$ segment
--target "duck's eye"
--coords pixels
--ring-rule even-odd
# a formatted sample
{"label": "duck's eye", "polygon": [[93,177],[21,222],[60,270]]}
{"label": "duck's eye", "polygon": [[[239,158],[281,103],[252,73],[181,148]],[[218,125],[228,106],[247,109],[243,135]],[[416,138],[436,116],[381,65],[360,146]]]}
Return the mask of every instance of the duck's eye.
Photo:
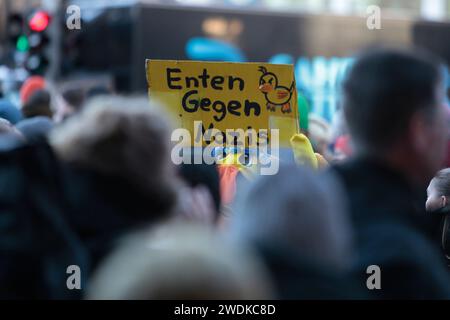
{"label": "duck's eye", "polygon": [[270,78],[269,83],[270,84],[272,85],[273,83],[273,78]]}
{"label": "duck's eye", "polygon": [[265,83],[264,79],[261,79],[260,81],[260,85],[266,84]]}

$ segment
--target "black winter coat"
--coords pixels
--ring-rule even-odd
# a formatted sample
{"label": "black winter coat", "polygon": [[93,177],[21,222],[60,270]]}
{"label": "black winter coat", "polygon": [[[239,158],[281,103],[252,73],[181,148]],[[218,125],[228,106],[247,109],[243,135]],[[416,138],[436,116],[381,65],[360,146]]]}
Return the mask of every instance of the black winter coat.
{"label": "black winter coat", "polygon": [[[432,215],[426,214],[425,209],[425,190],[417,190],[412,187],[403,176],[374,159],[359,158],[334,167],[335,171],[341,179],[348,194],[351,215],[355,230],[358,259],[354,269],[355,274],[359,279],[359,285],[375,298],[388,299],[450,299],[450,277],[439,244],[440,233],[439,228],[439,220],[435,220]],[[368,290],[366,284],[367,279],[371,275],[366,272],[369,265],[378,265],[381,270],[381,289]]]}

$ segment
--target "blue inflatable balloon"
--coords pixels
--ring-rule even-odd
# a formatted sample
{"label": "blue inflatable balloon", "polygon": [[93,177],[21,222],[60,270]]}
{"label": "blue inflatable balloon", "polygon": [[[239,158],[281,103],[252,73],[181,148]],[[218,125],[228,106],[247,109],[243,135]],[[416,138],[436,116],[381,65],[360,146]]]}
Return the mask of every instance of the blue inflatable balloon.
{"label": "blue inflatable balloon", "polygon": [[198,37],[196,38],[192,38],[187,42],[186,47],[186,53],[189,59],[195,60],[206,61],[219,61],[240,62],[244,62],[247,60],[245,56],[240,49],[229,43],[223,41],[212,39]]}

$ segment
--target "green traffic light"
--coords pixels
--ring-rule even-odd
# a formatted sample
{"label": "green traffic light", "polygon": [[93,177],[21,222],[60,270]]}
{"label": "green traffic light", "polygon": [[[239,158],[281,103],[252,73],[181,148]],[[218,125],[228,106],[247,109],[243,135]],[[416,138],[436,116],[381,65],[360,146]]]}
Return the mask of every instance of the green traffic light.
{"label": "green traffic light", "polygon": [[18,39],[16,45],[16,49],[21,52],[25,52],[29,50],[29,43],[28,39],[25,35],[21,35]]}

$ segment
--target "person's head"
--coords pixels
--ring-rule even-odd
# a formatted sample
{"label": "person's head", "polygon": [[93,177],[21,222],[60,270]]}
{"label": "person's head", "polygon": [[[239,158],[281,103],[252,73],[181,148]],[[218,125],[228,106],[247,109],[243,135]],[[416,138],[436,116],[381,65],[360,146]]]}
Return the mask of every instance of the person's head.
{"label": "person's head", "polygon": [[23,118],[23,116],[21,112],[17,107],[7,100],[3,99],[1,100],[0,101],[0,118],[2,118],[8,120],[13,126]]}
{"label": "person's head", "polygon": [[81,111],[83,105],[85,101],[85,95],[83,89],[76,87],[71,87],[64,89],[62,92],[62,97],[72,110],[72,112],[76,112]]}
{"label": "person's head", "polygon": [[87,299],[134,299],[138,300],[171,299],[191,300],[196,299],[207,300],[250,299],[271,299],[271,287],[264,268],[251,252],[242,248],[237,248],[227,244],[212,234],[209,229],[187,224],[168,225],[149,234],[134,235],[107,258],[94,275],[87,289]]}
{"label": "person's head", "polygon": [[85,103],[86,98],[84,90],[78,85],[74,84],[69,84],[60,88],[60,94],[56,94],[54,100],[55,110],[53,119],[57,122],[60,122],[65,120],[71,116],[81,111]]}
{"label": "person's head", "polygon": [[431,181],[427,189],[427,193],[426,210],[430,212],[435,211],[450,205],[450,168],[446,168],[439,171]]}
{"label": "person's head", "polygon": [[30,118],[38,116],[42,116],[50,118],[52,117],[53,113],[51,109],[51,100],[50,93],[44,89],[40,89],[33,92],[28,99],[26,103],[23,104],[22,109],[22,113],[25,118]]}
{"label": "person's head", "polygon": [[22,105],[26,103],[30,97],[36,90],[40,90],[45,88],[46,87],[46,83],[45,79],[41,76],[32,76],[28,78],[27,78],[23,84],[20,90],[20,98]]}
{"label": "person's head", "polygon": [[116,97],[103,97],[91,101],[82,112],[72,117],[51,132],[49,141],[59,157],[64,161],[70,164],[81,168],[85,168],[103,175],[122,179],[134,186],[141,192],[161,201],[161,205],[166,209],[172,206],[175,198],[175,173],[173,165],[170,159],[170,143],[169,126],[159,109],[154,105],[150,105],[147,99]]}
{"label": "person's head", "polygon": [[382,48],[369,50],[357,58],[346,77],[343,86],[343,104],[345,117],[356,153],[369,155],[384,159],[396,158],[396,164],[400,167],[408,167],[421,183],[428,181],[440,167],[444,158],[446,146],[447,132],[445,107],[445,92],[443,82],[443,68],[438,59],[425,52]]}
{"label": "person's head", "polygon": [[341,271],[348,268],[352,257],[352,232],[345,208],[343,192],[337,181],[327,173],[316,174],[305,167],[298,167],[294,165],[281,165],[278,174],[270,176],[260,176],[238,194],[235,205],[235,213],[231,222],[230,232],[233,238],[254,243],[271,243],[287,249],[295,256],[301,257],[314,265]]}

